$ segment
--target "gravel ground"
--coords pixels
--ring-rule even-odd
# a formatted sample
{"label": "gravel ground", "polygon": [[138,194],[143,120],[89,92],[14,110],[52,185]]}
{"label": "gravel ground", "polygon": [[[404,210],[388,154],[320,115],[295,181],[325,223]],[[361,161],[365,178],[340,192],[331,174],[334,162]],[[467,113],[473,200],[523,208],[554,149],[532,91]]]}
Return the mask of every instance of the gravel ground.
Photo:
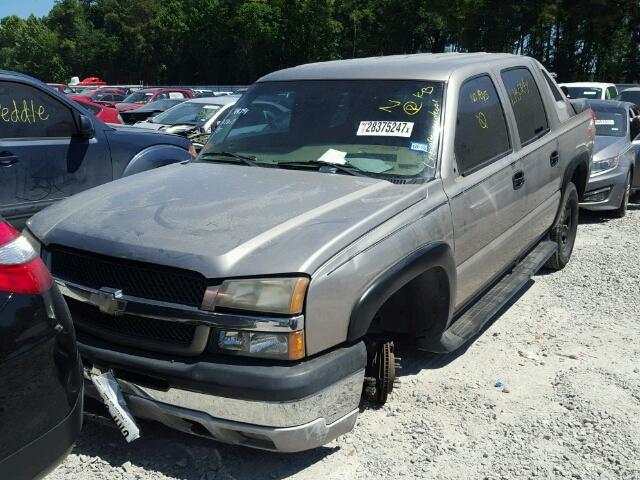
{"label": "gravel ground", "polygon": [[70,457],[46,479],[51,480],[94,479],[178,479],[182,480],[307,479],[433,478],[438,479],[510,479],[515,478],[640,479],[640,289],[640,205],[632,205],[628,216],[621,220],[583,214],[573,258],[564,272],[537,275],[519,297],[468,347],[451,355],[434,355],[403,349],[402,383],[382,409],[365,408],[354,431],[322,448],[299,454],[277,454],[224,445],[174,432],[156,424],[142,423],[142,438],[128,446],[110,422],[99,417],[86,417],[83,433]]}

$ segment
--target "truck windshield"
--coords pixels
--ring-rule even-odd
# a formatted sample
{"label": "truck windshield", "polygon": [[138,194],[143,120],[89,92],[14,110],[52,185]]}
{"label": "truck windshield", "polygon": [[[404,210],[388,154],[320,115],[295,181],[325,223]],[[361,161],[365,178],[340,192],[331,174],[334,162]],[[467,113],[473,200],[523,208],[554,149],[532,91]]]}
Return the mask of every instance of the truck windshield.
{"label": "truck windshield", "polygon": [[[250,156],[257,165],[274,166],[294,163],[298,165],[328,163],[346,166],[369,175],[382,176],[432,178],[435,173],[438,152],[444,84],[440,82],[395,80],[307,80],[299,81],[265,82],[254,85],[229,112],[200,155],[200,160],[215,161],[217,151]],[[229,157],[219,157],[227,162]]]}
{"label": "truck windshield", "polygon": [[627,114],[625,109],[621,108],[611,108],[595,107],[592,105],[596,118],[595,123],[597,136],[609,136],[624,137],[627,131]]}

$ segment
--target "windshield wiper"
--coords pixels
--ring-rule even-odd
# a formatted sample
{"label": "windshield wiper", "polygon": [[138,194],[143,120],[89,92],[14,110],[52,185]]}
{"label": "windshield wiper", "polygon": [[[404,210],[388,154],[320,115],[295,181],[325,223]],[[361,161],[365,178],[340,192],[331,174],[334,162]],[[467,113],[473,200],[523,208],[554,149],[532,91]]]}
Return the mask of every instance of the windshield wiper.
{"label": "windshield wiper", "polygon": [[200,158],[205,159],[208,157],[212,157],[216,156],[223,157],[227,157],[230,159],[234,159],[239,160],[243,163],[248,166],[259,166],[255,161],[256,157],[252,155],[243,155],[230,152],[226,152],[222,151],[223,152],[207,152],[202,154]]}
{"label": "windshield wiper", "polygon": [[324,166],[334,168],[339,171],[345,173],[349,175],[358,176],[365,176],[360,170],[355,167],[350,167],[346,165],[337,164],[320,160],[311,160],[309,161],[296,161],[278,162],[277,165],[278,167],[297,166],[303,167],[308,166]]}

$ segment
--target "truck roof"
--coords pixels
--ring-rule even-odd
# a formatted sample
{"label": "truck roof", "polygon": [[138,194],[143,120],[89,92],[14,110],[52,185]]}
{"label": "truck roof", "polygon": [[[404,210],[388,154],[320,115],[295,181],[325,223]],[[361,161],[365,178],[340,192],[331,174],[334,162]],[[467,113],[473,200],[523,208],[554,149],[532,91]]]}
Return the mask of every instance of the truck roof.
{"label": "truck roof", "polygon": [[373,57],[313,63],[306,64],[273,72],[259,79],[258,82],[271,81],[326,79],[416,79],[440,81],[446,81],[455,70],[472,65],[517,58],[528,58],[511,54],[478,52],[479,53],[463,53],[453,52],[432,54],[428,53]]}

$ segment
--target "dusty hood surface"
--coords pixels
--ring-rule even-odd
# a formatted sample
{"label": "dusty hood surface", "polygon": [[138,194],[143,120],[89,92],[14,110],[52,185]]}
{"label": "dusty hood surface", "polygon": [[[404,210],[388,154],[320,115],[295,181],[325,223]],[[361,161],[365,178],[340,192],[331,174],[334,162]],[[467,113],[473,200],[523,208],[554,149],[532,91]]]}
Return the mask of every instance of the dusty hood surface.
{"label": "dusty hood surface", "polygon": [[327,259],[365,233],[407,207],[425,198],[425,185],[396,185],[383,180],[334,174],[210,163],[173,164],[172,165],[122,179],[82,193],[44,210],[29,221],[29,228],[46,245],[59,244],[113,256],[150,262],[198,271],[209,278],[303,272],[310,274]]}
{"label": "dusty hood surface", "polygon": [[597,136],[595,140],[593,159],[595,161],[602,160],[616,156],[626,149],[629,145],[629,140],[625,137],[601,136]]}

